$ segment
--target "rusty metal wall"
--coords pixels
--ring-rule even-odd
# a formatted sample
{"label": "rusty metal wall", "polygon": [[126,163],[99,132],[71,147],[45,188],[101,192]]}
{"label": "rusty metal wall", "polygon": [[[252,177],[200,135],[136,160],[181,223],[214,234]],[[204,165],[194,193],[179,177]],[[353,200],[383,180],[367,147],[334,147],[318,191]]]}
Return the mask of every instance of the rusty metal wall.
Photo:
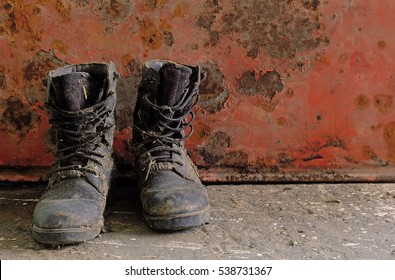
{"label": "rusty metal wall", "polygon": [[205,181],[390,181],[394,179],[395,147],[395,110],[393,102],[395,87],[395,36],[391,36],[395,28],[395,1],[385,0],[271,0],[259,1],[215,0],[193,1],[169,0],[103,0],[99,1],[77,0],[25,0],[21,1],[3,1],[0,11],[0,180],[36,180],[42,178],[54,158],[54,141],[49,128],[47,111],[44,107],[46,92],[43,81],[48,71],[67,64],[99,61],[114,62],[122,77],[118,87],[117,127],[114,156],[121,174],[132,174],[133,154],[128,143],[131,136],[132,116],[142,64],[146,60],[159,58],[201,65],[208,77],[201,85],[201,99],[196,111],[195,132],[186,144]]}

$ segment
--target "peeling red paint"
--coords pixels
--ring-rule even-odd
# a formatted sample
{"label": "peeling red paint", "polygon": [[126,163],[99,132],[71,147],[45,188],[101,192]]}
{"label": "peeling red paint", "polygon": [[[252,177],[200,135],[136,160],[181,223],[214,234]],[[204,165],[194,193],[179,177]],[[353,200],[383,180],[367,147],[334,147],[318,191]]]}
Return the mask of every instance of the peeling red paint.
{"label": "peeling red paint", "polygon": [[118,105],[116,111],[117,134],[114,143],[114,155],[119,172],[127,175],[132,172],[133,153],[129,144],[133,122],[132,115],[143,62],[150,59],[167,59],[189,64],[200,64],[207,77],[201,84],[201,99],[196,110],[195,132],[186,144],[193,160],[199,167],[204,180],[213,181],[314,181],[395,180],[395,106],[393,98],[395,83],[393,68],[395,61],[395,37],[389,35],[395,30],[395,2],[387,0],[380,1],[362,0],[358,1],[338,0],[331,1],[301,0],[294,1],[278,0],[263,1],[209,0],[190,2],[179,0],[111,0],[97,1],[77,0],[5,1],[0,10],[0,50],[2,54],[0,69],[0,114],[2,121],[0,128],[0,179],[15,180],[44,178],[45,171],[54,159],[53,136],[49,130],[48,113],[44,106],[46,97],[45,78],[48,71],[67,64],[97,61],[114,62],[121,76],[118,86]]}

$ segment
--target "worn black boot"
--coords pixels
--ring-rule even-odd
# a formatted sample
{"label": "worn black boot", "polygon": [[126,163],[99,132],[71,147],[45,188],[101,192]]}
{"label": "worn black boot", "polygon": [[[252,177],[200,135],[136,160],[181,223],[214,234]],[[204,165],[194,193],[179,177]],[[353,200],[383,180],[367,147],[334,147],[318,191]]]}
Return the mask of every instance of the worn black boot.
{"label": "worn black boot", "polygon": [[134,115],[133,144],[136,160],[135,165],[138,183],[140,188],[140,198],[146,220],[153,229],[162,230],[178,230],[190,228],[203,224],[208,220],[210,207],[206,189],[199,180],[196,168],[188,156],[184,146],[184,141],[193,131],[192,127],[193,115],[192,109],[198,100],[199,94],[198,89],[200,82],[201,75],[199,67],[176,64],[171,61],[148,61],[144,67],[142,80],[139,88],[138,99]]}
{"label": "worn black boot", "polygon": [[51,112],[51,118],[52,127],[56,134],[56,142],[57,146],[56,159],[52,166],[47,189],[37,204],[34,213],[32,232],[35,239],[40,242],[48,244],[66,244],[80,242],[96,237],[100,232],[103,226],[103,215],[113,166],[112,153],[112,146],[115,123],[114,116],[114,109],[116,101],[115,87],[118,75],[113,64],[101,64],[97,63],[66,66],[50,72],[48,76],[48,106]]}

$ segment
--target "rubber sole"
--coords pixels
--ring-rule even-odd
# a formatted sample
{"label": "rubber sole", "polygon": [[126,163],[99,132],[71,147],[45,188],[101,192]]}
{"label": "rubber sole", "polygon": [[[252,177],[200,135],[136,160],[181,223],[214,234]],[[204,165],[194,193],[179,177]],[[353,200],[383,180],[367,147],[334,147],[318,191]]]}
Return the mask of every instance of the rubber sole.
{"label": "rubber sole", "polygon": [[169,216],[152,216],[145,212],[144,211],[144,216],[149,226],[153,229],[161,231],[175,231],[188,229],[199,226],[207,222],[209,218],[210,214],[210,207],[208,207],[199,211],[182,214]]}
{"label": "rubber sole", "polygon": [[92,227],[78,228],[56,229],[45,229],[37,227],[33,224],[32,229],[32,234],[35,240],[41,243],[53,245],[61,245],[78,243],[86,241],[94,238],[100,234],[102,227],[101,225]]}

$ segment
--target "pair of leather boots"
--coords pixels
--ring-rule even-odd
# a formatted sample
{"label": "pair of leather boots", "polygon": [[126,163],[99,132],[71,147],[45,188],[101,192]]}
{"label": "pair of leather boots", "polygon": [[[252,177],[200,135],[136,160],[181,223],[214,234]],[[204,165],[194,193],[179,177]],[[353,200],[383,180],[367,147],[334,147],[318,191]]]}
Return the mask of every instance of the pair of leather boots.
{"label": "pair of leather boots", "polygon": [[[119,76],[112,63],[108,64],[93,63],[66,66],[50,72],[48,76],[48,98],[47,105],[50,110],[52,128],[56,134],[56,159],[51,168],[48,186],[34,210],[32,232],[35,239],[39,242],[47,244],[66,244],[82,242],[100,235],[104,222],[103,214],[113,169],[112,148],[115,126],[114,111],[116,103],[116,83]],[[154,60],[145,63],[134,115],[132,142],[135,155],[135,171],[140,192],[140,199],[146,221],[152,229],[168,231],[181,230],[201,225],[208,220],[210,207],[207,193],[198,176],[196,168],[188,156],[184,146],[184,140],[192,133],[193,109],[198,100],[201,75],[200,67],[174,63],[169,61]]]}

